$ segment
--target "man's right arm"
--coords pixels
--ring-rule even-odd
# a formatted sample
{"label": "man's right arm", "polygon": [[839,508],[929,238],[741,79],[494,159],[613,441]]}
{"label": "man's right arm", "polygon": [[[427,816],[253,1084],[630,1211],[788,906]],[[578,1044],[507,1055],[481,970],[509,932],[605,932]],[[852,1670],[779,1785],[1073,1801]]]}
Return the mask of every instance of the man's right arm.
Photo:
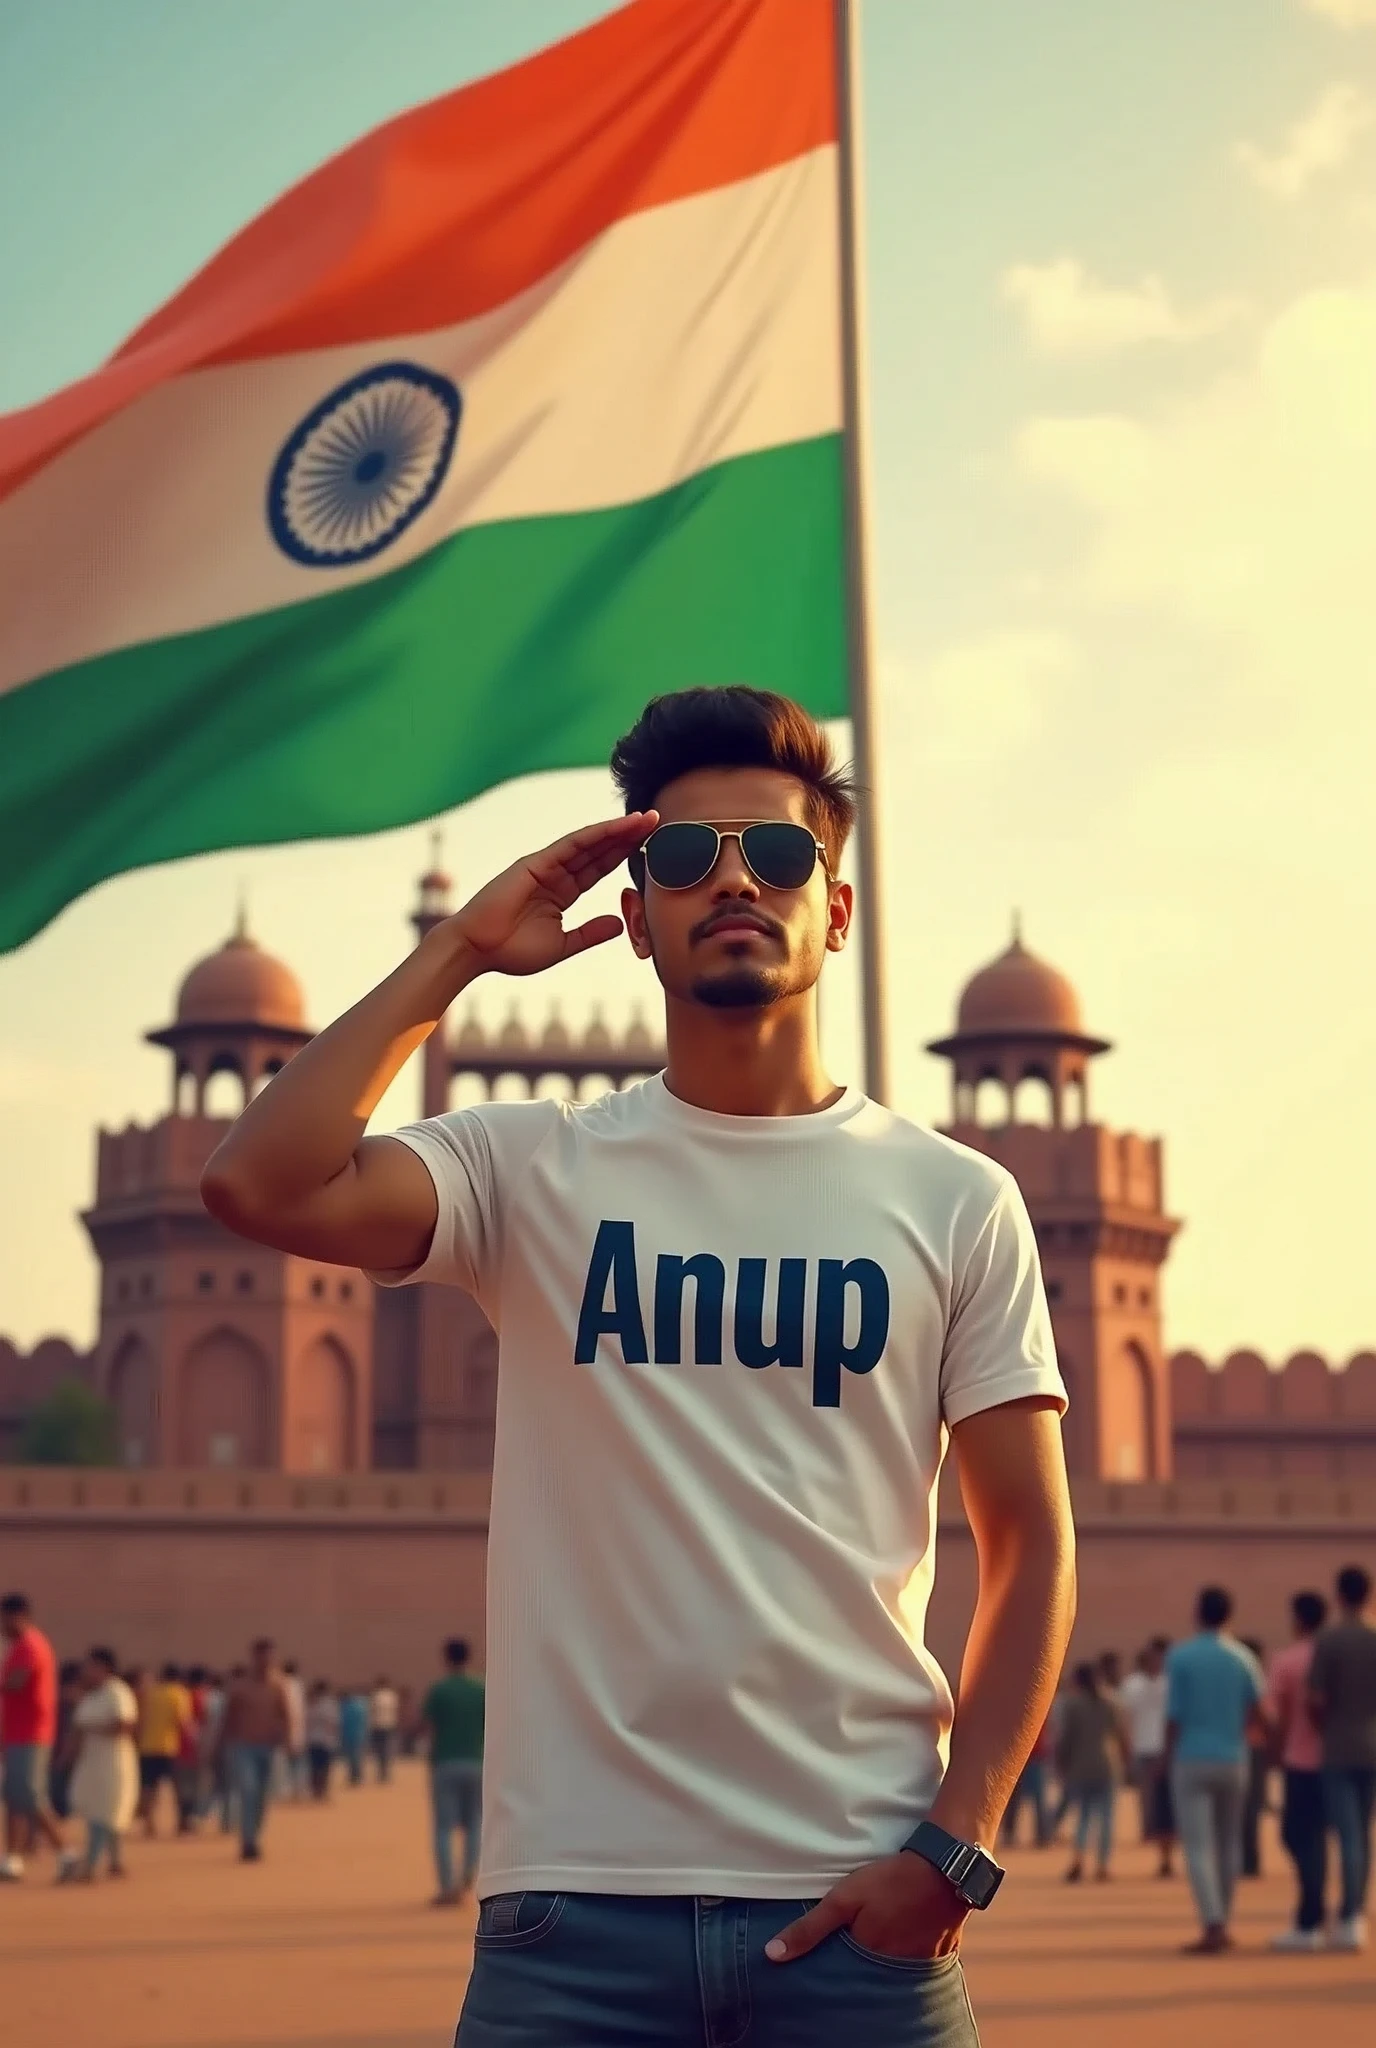
{"label": "man's right arm", "polygon": [[475,973],[461,935],[442,925],[435,928],[389,977],[300,1050],[240,1115],[206,1166],[200,1188],[206,1208],[237,1234],[294,1254],[352,1266],[398,1269],[420,1264],[427,1254],[437,1218],[437,1200],[431,1175],[414,1151],[394,1138],[365,1138],[367,1122],[387,1086]]}
{"label": "man's right arm", "polygon": [[621,920],[604,916],[565,931],[563,913],[639,843],[656,814],[637,813],[577,832],[510,867],[454,915],[432,929],[390,976],[298,1052],[238,1117],[204,1169],[200,1193],[208,1211],[237,1234],[288,1253],[382,1272],[420,1266],[428,1253],[438,1217],[438,1200],[428,1168],[406,1144],[390,1138],[365,1138],[367,1122],[388,1086],[463,989],[483,972],[534,974],[618,934]]}

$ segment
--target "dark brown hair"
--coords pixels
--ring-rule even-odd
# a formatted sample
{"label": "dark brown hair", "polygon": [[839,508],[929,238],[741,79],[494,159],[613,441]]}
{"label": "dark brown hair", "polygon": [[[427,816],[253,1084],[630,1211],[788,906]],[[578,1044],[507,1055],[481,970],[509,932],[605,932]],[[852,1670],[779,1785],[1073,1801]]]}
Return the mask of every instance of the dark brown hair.
{"label": "dark brown hair", "polygon": [[[826,848],[828,871],[835,876],[856,816],[856,785],[850,773],[837,767],[825,729],[801,705],[777,693],[736,685],[690,688],[650,700],[634,726],[615,743],[610,770],[627,812],[652,808],[662,788],[681,776],[702,768],[766,767],[794,777],[805,789],[808,823]],[[635,886],[643,888],[643,861],[637,853],[629,863]]]}

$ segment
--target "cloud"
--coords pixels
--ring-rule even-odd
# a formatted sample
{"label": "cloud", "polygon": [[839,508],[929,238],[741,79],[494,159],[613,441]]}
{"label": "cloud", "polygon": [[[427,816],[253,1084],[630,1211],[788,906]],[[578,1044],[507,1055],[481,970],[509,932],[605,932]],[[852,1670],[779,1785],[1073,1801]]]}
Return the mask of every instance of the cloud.
{"label": "cloud", "polygon": [[1234,146],[1234,161],[1259,188],[1283,200],[1297,199],[1320,174],[1339,167],[1348,157],[1357,138],[1371,123],[1375,110],[1367,96],[1353,84],[1339,84],[1329,87],[1288,130],[1282,148],[1270,153],[1245,140]]}
{"label": "cloud", "polygon": [[1120,413],[1033,419],[1018,434],[1015,457],[1023,474],[1077,501],[1091,515],[1090,542],[1076,579],[1078,594],[1102,605],[1155,605],[1238,645],[1254,685],[1313,703],[1319,694],[1347,714],[1375,727],[1376,605],[1371,569],[1371,537],[1376,525],[1376,285],[1314,291],[1295,299],[1263,332],[1251,362],[1149,420]]}
{"label": "cloud", "polygon": [[1347,30],[1376,26],[1376,0],[1300,0],[1306,11]]}
{"label": "cloud", "polygon": [[1169,837],[1173,859],[1197,862],[1201,889],[1217,876],[1251,873],[1254,888],[1292,906],[1306,899],[1315,932],[1358,929],[1376,904],[1376,873],[1370,858],[1371,764],[1376,757],[1376,597],[1370,540],[1376,525],[1376,294],[1376,278],[1366,286],[1306,292],[1270,322],[1246,365],[1148,416],[1105,414],[1031,420],[1014,444],[1022,476],[1081,508],[1085,534],[1060,592],[1066,617],[1087,640],[1157,648],[1164,679],[1174,665],[1193,677],[1189,693],[1171,698],[1178,743],[1141,760],[1123,792],[1121,825],[1145,847]]}
{"label": "cloud", "polygon": [[1047,722],[1064,688],[1077,672],[1080,655],[1070,636],[1056,629],[996,629],[948,644],[917,669],[891,655],[880,655],[879,674],[885,708],[884,747],[897,758],[990,766],[998,757],[1018,754]]}
{"label": "cloud", "polygon": [[1048,354],[1066,357],[1102,356],[1149,342],[1187,341],[1215,331],[1236,319],[1242,309],[1236,300],[1218,299],[1189,310],[1177,306],[1166,284],[1156,275],[1146,275],[1135,284],[1115,287],[1099,281],[1075,258],[1065,256],[1043,263],[1020,263],[1007,268],[1000,279],[1001,296],[1019,311],[1032,342]]}

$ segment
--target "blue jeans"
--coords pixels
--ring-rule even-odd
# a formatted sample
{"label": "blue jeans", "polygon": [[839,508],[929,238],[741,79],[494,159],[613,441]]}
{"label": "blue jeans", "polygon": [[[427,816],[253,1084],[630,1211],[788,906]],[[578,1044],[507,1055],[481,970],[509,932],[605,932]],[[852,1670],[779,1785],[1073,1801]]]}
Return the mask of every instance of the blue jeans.
{"label": "blue jeans", "polygon": [[482,1804],[482,1761],[448,1760],[431,1764],[430,1777],[435,1865],[440,1892],[450,1893],[455,1890],[452,1837],[455,1829],[463,1829],[465,1840],[461,1885],[466,1889],[473,1881],[479,1858]]}
{"label": "blue jeans", "polygon": [[244,1851],[256,1851],[270,1798],[275,1752],[270,1745],[242,1743],[237,1745],[235,1761],[241,1840]]}
{"label": "blue jeans", "polygon": [[839,2048],[980,2048],[958,1957],[906,1959],[875,1954],[841,1929],[795,1960],[775,1964],[764,1955],[765,1944],[817,1900],[517,1892],[489,1895],[480,1904],[472,1970],[453,2048]]}
{"label": "blue jeans", "polygon": [[1095,1833],[1098,1867],[1108,1867],[1111,1850],[1116,1787],[1111,1783],[1077,1787],[1071,1796],[1078,1809],[1074,1838],[1076,1861],[1082,1859],[1090,1843],[1091,1832]]}
{"label": "blue jeans", "polygon": [[1002,1825],[1001,1840],[1009,1845],[1016,1845],[1018,1820],[1024,1804],[1031,1803],[1034,1817],[1034,1840],[1037,1846],[1045,1846],[1050,1834],[1046,1766],[1042,1758],[1030,1758],[1015,1784]]}
{"label": "blue jeans", "polygon": [[1376,1809],[1376,1768],[1325,1767],[1323,1774],[1325,1803],[1329,1820],[1338,1840],[1341,1875],[1340,1919],[1349,1920],[1365,1912],[1371,1877],[1373,1813]]}
{"label": "blue jeans", "polygon": [[1302,1932],[1320,1931],[1325,1921],[1324,1898],[1326,1867],[1326,1819],[1322,1773],[1316,1770],[1286,1769],[1281,1837],[1295,1867],[1300,1892],[1295,1925]]}

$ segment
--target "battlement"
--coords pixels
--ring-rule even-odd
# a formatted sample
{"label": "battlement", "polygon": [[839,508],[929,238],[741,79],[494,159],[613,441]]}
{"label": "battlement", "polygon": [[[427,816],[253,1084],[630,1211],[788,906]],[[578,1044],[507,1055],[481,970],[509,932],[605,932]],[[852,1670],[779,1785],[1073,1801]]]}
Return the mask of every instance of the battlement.
{"label": "battlement", "polygon": [[948,1135],[998,1161],[1013,1173],[1029,1203],[1089,1202],[1159,1214],[1164,1206],[1163,1141],[1090,1123],[1068,1128],[1026,1124],[989,1125],[957,1123],[948,1128]]}
{"label": "battlement", "polygon": [[169,1116],[148,1127],[130,1123],[122,1131],[111,1132],[101,1128],[97,1134],[96,1202],[98,1206],[170,1191],[198,1191],[201,1172],[218,1142],[229,1128],[230,1119],[201,1116]]}
{"label": "battlement", "polygon": [[1244,1349],[1231,1353],[1220,1366],[1212,1367],[1196,1352],[1182,1349],[1170,1358],[1173,1416],[1176,1433],[1233,1432],[1240,1426],[1282,1432],[1297,1426],[1360,1424],[1376,1432],[1376,1351],[1359,1351],[1344,1365],[1333,1364],[1313,1350],[1301,1350],[1274,1368],[1256,1351]]}

